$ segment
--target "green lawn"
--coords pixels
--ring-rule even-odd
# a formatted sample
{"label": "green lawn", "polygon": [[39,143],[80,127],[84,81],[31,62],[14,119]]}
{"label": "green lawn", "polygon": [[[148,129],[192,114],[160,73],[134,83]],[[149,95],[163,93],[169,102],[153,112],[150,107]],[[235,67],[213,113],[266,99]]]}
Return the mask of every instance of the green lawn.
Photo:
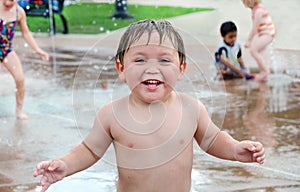
{"label": "green lawn", "polygon": [[[112,19],[111,17],[114,12],[114,4],[100,3],[78,3],[73,5],[69,5],[64,8],[63,12],[68,21],[69,33],[78,34],[92,34],[103,33],[108,31],[112,31],[129,25],[129,24],[138,20],[147,19],[153,19],[168,18],[194,12],[206,11],[213,10],[210,8],[185,8],[179,7],[157,6],[133,5],[128,4],[128,10],[130,15],[134,16],[134,20],[130,20]],[[35,17],[27,16],[27,22],[29,27],[32,32],[49,32],[49,19],[41,17]],[[62,30],[62,24],[60,19],[56,14],[55,19],[58,32]]]}

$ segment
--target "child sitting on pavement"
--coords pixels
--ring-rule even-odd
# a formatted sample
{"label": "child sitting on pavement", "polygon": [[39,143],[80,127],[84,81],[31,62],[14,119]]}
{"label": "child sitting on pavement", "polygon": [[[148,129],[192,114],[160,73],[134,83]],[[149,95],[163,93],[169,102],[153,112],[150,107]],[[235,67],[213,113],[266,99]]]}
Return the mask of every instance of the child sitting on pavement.
{"label": "child sitting on pavement", "polygon": [[155,191],[172,192],[189,192],[191,187],[191,173],[193,162],[193,139],[195,139],[201,148],[209,154],[222,159],[244,162],[256,162],[262,164],[265,158],[264,149],[260,142],[248,141],[237,141],[227,133],[221,130],[212,122],[204,105],[198,100],[184,93],[175,92],[174,88],[177,81],[182,79],[187,67],[184,45],[181,36],[167,20],[145,20],[131,24],[122,36],[115,59],[116,68],[120,79],[127,83],[131,91],[129,95],[107,104],[98,111],[93,127],[83,142],[74,147],[69,153],[59,159],[39,162],[33,176],[42,175],[41,182],[43,192],[47,190],[50,185],[68,176],[85,169],[91,166],[101,159],[110,145],[114,143],[118,173],[117,192],[151,192]]}
{"label": "child sitting on pavement", "polygon": [[242,58],[242,53],[240,44],[236,42],[237,34],[237,29],[236,25],[232,22],[228,21],[221,24],[220,31],[223,40],[219,46],[216,53],[215,52],[215,57],[217,69],[218,70],[217,77],[218,80],[222,79],[224,80],[228,79],[241,78],[248,80],[254,79],[254,75],[248,73]]}

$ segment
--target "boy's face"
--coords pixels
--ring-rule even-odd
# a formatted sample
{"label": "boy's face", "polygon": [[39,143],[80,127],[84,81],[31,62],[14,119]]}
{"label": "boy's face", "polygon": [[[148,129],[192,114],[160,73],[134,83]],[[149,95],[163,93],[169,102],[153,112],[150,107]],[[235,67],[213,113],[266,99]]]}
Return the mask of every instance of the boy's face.
{"label": "boy's face", "polygon": [[118,60],[116,63],[116,67],[118,71],[120,79],[126,81],[133,94],[143,101],[149,103],[156,101],[163,100],[167,98],[173,89],[177,81],[181,79],[185,71],[186,63],[180,63],[178,51],[174,48],[170,40],[167,37],[160,45],[159,40],[159,36],[157,32],[152,32],[150,40],[147,45],[148,38],[148,34],[145,33],[138,41],[134,43],[124,55],[124,59],[122,65]]}
{"label": "boy's face", "polygon": [[230,32],[226,34],[223,38],[226,43],[231,46],[233,46],[236,40],[237,36],[237,32]]}

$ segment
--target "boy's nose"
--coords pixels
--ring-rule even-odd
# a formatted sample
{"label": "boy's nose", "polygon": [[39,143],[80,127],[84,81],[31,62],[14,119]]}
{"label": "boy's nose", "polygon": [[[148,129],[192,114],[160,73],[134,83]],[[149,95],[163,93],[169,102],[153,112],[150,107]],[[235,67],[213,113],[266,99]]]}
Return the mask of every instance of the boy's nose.
{"label": "boy's nose", "polygon": [[146,66],[145,72],[148,73],[159,73],[159,63],[153,60],[149,60]]}

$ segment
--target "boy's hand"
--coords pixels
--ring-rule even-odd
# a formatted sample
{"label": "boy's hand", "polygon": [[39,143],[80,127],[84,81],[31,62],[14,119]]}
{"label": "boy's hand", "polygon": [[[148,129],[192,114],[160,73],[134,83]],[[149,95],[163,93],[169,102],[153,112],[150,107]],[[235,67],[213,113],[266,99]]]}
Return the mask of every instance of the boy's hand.
{"label": "boy's hand", "polygon": [[47,61],[49,60],[49,55],[45,52],[42,50],[38,50],[37,53],[42,59],[42,60]]}
{"label": "boy's hand", "polygon": [[256,162],[260,164],[262,164],[264,163],[265,155],[263,146],[260,142],[246,141],[241,141],[236,147],[236,151],[235,157],[237,161],[244,162]]}
{"label": "boy's hand", "polygon": [[61,160],[52,160],[48,161],[43,161],[38,164],[34,173],[33,174],[34,177],[37,177],[38,175],[42,175],[40,182],[42,186],[42,188],[41,192],[45,192],[49,187],[52,184],[58,181],[63,179],[67,174],[67,167],[65,163]]}

